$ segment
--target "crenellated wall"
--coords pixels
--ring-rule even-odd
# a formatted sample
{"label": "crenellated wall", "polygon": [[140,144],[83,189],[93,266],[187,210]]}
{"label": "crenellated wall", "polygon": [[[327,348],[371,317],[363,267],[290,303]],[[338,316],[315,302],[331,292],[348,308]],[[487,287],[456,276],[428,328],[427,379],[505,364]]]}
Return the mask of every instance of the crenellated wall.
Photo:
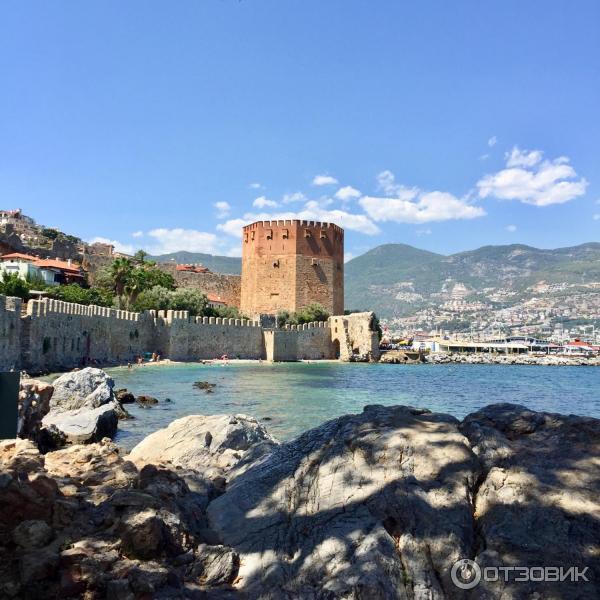
{"label": "crenellated wall", "polygon": [[21,367],[27,370],[41,371],[46,370],[57,370],[96,363],[101,364],[121,363],[132,360],[138,355],[148,351],[161,350],[156,346],[155,321],[150,313],[137,313],[96,306],[85,306],[52,299],[29,300],[27,307],[27,314],[22,320],[22,334]]}
{"label": "crenellated wall", "polygon": [[147,352],[158,352],[162,357],[182,361],[192,361],[217,358],[225,354],[232,358],[280,361],[332,359],[353,360],[360,356],[374,357],[373,348],[377,334],[370,331],[372,313],[330,318],[328,322],[318,322],[278,329],[261,327],[259,321],[202,317],[190,317],[188,311],[150,311],[139,313],[95,306],[85,306],[52,299],[30,300],[23,316],[20,299],[0,297],[0,369],[20,368],[31,372],[58,371],[91,364],[106,365],[128,362]]}
{"label": "crenellated wall", "polygon": [[265,350],[267,360],[272,361],[315,360],[333,358],[334,347],[331,338],[331,332],[327,322],[317,322],[300,325],[293,325],[284,329],[274,329],[265,332]]}
{"label": "crenellated wall", "polygon": [[205,317],[190,317],[186,311],[167,311],[165,322],[169,330],[169,343],[167,355],[170,359],[183,361],[190,360],[211,359],[227,354],[230,358],[253,359],[259,359],[264,358],[265,354],[263,331],[258,322],[244,319]]}

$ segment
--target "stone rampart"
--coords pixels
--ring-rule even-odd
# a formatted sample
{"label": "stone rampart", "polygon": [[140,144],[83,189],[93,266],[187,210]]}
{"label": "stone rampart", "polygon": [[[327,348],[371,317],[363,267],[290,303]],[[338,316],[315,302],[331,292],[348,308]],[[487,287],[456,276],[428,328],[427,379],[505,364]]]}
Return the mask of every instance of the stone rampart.
{"label": "stone rampart", "polygon": [[230,307],[240,308],[241,284],[241,276],[232,274],[210,273],[199,273],[187,271],[176,271],[176,265],[161,263],[156,264],[162,270],[172,275],[178,287],[191,288],[199,291],[208,296],[215,296]]}
{"label": "stone rampart", "polygon": [[[372,357],[374,338],[369,329],[372,313],[330,318],[329,322],[317,322],[280,329],[261,327],[260,322],[243,319],[208,317],[191,317],[187,311],[148,311],[140,313],[96,306],[85,306],[48,298],[28,301],[26,315],[21,315],[21,300],[0,296],[0,369],[21,368],[31,372],[58,371],[88,365],[124,364],[147,352],[158,352],[162,357],[183,361],[192,361],[217,358],[225,354],[232,358],[280,361],[332,359],[355,360],[358,355]],[[344,340],[344,351],[340,352],[340,339]]]}
{"label": "stone rampart", "polygon": [[315,322],[301,325],[293,325],[283,329],[275,329],[265,332],[265,350],[267,360],[273,361],[314,360],[334,358],[334,349],[331,338],[331,332],[327,322]]}
{"label": "stone rampart", "polygon": [[155,346],[155,321],[150,313],[137,313],[105,307],[80,305],[47,298],[40,300],[30,300],[27,305],[27,314],[22,321],[21,367],[31,371],[58,370],[92,364],[109,364],[130,361],[143,352],[158,350]]}
{"label": "stone rampart", "polygon": [[263,331],[258,322],[242,319],[211,317],[190,317],[186,311],[167,311],[165,322],[169,331],[169,343],[167,356],[174,360],[190,360],[211,359],[225,355],[231,358],[252,359],[259,359],[264,358],[265,354]]}
{"label": "stone rampart", "polygon": [[0,296],[0,370],[10,370],[19,366],[21,338],[21,300],[18,298]]}

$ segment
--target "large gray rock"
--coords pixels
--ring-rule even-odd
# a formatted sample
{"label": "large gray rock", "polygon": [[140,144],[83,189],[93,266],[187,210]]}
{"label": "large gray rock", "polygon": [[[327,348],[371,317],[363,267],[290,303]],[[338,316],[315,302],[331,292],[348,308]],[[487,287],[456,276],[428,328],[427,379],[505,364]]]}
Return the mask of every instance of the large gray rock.
{"label": "large gray rock", "polygon": [[453,417],[407,407],[369,406],[359,415],[349,415],[330,421],[273,450],[230,483],[226,492],[208,505],[209,522],[222,542],[240,554],[240,567],[236,587],[252,598],[342,598],[346,599],[409,598],[452,598],[451,567],[458,558],[470,556],[475,546],[471,494],[478,473],[477,460]]}
{"label": "large gray rock", "polygon": [[196,470],[213,471],[212,475],[223,474],[232,477],[236,474],[242,472],[245,467],[272,450],[278,443],[256,419],[243,415],[217,415],[211,416],[193,415],[173,421],[169,426],[148,436],[130,451],[129,459],[139,465],[153,463],[169,462],[177,466]]}
{"label": "large gray rock", "polygon": [[43,446],[47,448],[56,448],[68,444],[87,444],[99,441],[106,437],[112,438],[116,433],[118,424],[118,416],[121,406],[115,401],[93,408],[83,408],[76,410],[52,410],[43,418],[41,433]]}
{"label": "large gray rock", "polygon": [[514,404],[498,404],[489,406],[466,417],[461,427],[483,464],[483,474],[475,494],[474,509],[480,543],[476,546],[475,560],[482,567],[533,566],[586,569],[588,582],[581,579],[577,582],[564,581],[504,582],[501,576],[497,582],[481,582],[477,588],[478,593],[493,598],[600,598],[600,419],[536,412]]}
{"label": "large gray rock", "polygon": [[87,367],[81,370],[64,374],[53,382],[54,390],[50,403],[51,410],[75,410],[83,408],[94,409],[106,404],[115,400],[113,389],[114,381],[105,372],[100,369]]}

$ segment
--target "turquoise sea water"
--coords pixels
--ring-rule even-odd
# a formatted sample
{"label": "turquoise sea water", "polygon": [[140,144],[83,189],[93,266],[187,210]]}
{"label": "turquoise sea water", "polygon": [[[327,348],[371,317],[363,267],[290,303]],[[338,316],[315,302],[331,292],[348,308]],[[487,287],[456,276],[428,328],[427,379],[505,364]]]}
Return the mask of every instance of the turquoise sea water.
{"label": "turquoise sea water", "polygon": [[[147,409],[127,404],[127,409],[137,418],[120,422],[116,441],[128,449],[152,432],[183,416],[194,414],[244,413],[262,420],[271,433],[280,439],[289,439],[329,419],[347,413],[360,412],[366,404],[405,404],[448,413],[461,418],[487,404],[499,402],[519,403],[538,410],[600,417],[600,367],[563,367],[478,365],[403,365],[323,363],[232,363],[228,365],[181,364],[137,367],[130,371],[125,368],[115,368],[106,370],[115,380],[117,388],[125,387],[135,394],[148,394],[160,399],[159,404]],[[217,384],[212,394],[193,388],[195,381],[206,381]]]}

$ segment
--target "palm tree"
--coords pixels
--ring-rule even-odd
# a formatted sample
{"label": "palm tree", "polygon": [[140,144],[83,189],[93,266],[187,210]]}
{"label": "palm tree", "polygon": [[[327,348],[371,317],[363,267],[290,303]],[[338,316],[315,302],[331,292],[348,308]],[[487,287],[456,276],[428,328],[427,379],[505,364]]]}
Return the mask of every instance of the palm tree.
{"label": "palm tree", "polygon": [[146,258],[148,255],[147,251],[146,253],[142,248],[135,253],[133,257],[133,261],[142,265],[146,262]]}
{"label": "palm tree", "polygon": [[120,257],[114,260],[110,268],[110,273],[113,285],[113,289],[118,298],[121,299],[124,293],[131,276],[133,269],[133,265],[129,259]]}

